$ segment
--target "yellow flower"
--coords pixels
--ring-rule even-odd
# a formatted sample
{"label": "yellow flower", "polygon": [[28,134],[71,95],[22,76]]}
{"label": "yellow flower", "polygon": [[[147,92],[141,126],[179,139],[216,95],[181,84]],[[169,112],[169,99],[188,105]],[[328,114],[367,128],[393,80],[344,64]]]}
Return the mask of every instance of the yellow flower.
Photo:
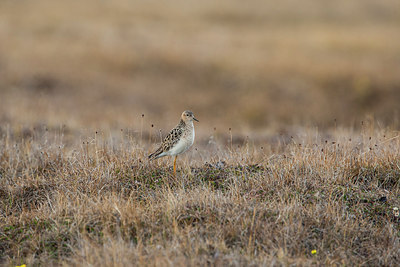
{"label": "yellow flower", "polygon": [[312,256],[313,255],[317,253],[317,250],[315,249],[311,251]]}
{"label": "yellow flower", "polygon": [[18,267],[26,267],[26,264],[23,264],[19,266],[15,266]]}

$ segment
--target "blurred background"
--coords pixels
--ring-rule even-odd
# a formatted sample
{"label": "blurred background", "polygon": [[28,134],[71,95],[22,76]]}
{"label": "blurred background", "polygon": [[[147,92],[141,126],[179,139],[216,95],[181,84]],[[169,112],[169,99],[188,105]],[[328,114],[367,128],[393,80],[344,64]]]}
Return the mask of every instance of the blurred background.
{"label": "blurred background", "polygon": [[400,0],[328,1],[321,0],[245,1],[129,1],[125,0],[103,1],[14,1],[2,0],[0,6],[0,125],[21,125],[28,127],[45,124],[55,128],[64,125],[70,129],[102,129],[139,128],[168,130],[174,126],[183,110],[191,108],[201,122],[198,126],[199,134],[207,134],[216,128],[226,131],[230,126],[237,132],[273,132],[298,125],[309,125],[327,129],[337,124],[356,128],[365,117],[373,118],[383,126],[398,125],[400,94]]}

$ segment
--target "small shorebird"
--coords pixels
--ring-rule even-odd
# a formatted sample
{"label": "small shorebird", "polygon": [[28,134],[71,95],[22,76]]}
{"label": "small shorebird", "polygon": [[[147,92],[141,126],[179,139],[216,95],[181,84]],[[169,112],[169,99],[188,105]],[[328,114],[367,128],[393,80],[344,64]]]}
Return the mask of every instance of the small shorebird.
{"label": "small shorebird", "polygon": [[193,120],[199,122],[194,116],[193,112],[187,110],[182,113],[180,122],[178,124],[175,128],[171,130],[169,134],[165,137],[162,143],[158,149],[153,153],[149,155],[149,159],[151,160],[166,156],[175,156],[174,161],[174,165],[173,169],[175,177],[176,173],[176,160],[178,155],[188,150],[192,145],[194,141],[195,135]]}

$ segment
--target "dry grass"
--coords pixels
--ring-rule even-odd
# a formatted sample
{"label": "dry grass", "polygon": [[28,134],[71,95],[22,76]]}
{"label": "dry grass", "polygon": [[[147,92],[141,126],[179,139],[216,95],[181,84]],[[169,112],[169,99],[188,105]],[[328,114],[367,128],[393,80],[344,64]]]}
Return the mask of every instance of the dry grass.
{"label": "dry grass", "polygon": [[80,143],[64,144],[64,130],[47,130],[41,127],[30,132],[1,127],[0,146],[0,251],[2,264],[90,265],[111,266],[132,265],[269,265],[333,265],[396,265],[400,258],[400,218],[393,215],[393,207],[400,207],[400,141],[399,132],[364,126],[361,132],[339,129],[327,136],[313,129],[300,130],[292,137],[284,135],[276,136],[275,141],[263,139],[259,143],[249,142],[221,145],[219,141],[200,142],[184,157],[180,157],[178,176],[173,178],[169,160],[149,163],[146,158],[149,147],[147,143],[141,141],[139,134],[125,131],[113,137],[105,133],[91,133]]}

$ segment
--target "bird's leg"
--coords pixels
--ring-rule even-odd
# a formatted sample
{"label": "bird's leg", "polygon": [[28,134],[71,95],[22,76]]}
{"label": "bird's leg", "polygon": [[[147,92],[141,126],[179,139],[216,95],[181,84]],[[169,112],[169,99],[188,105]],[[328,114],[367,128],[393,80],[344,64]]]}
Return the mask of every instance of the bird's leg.
{"label": "bird's leg", "polygon": [[176,166],[177,154],[174,159],[174,167],[173,168],[174,176],[176,176]]}

